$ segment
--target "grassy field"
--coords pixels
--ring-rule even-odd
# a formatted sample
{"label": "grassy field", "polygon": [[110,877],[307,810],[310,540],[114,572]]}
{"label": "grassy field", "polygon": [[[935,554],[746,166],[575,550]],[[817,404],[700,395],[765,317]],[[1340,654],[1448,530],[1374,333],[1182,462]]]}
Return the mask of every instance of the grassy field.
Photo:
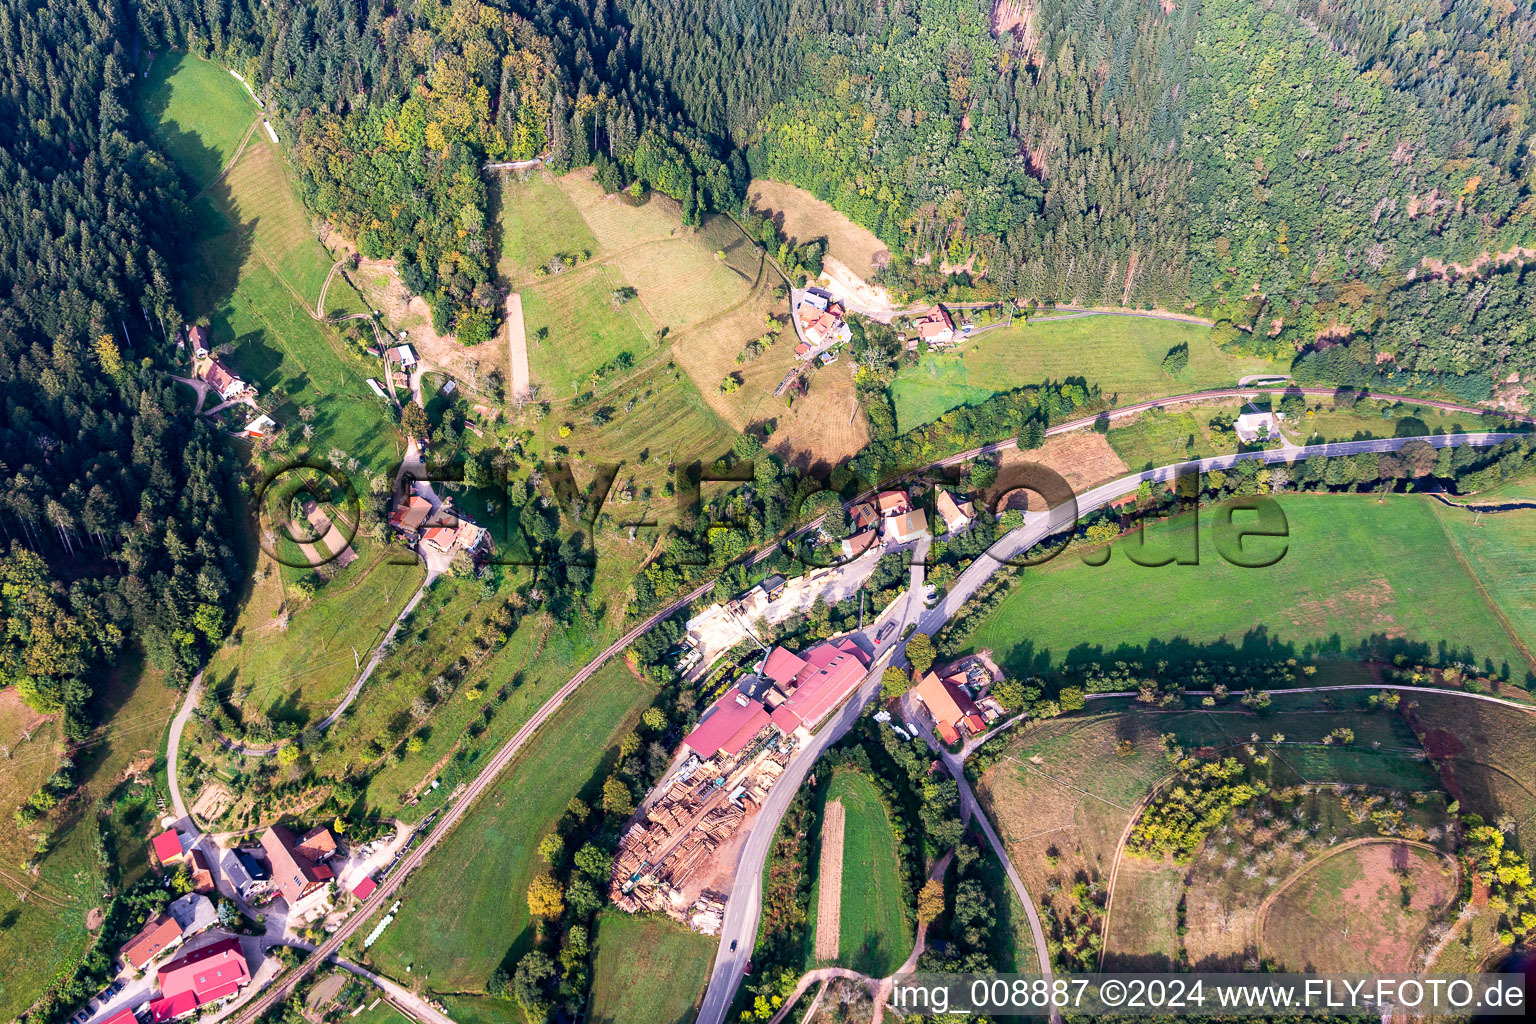
{"label": "grassy field", "polygon": [[625,283],[613,268],[600,264],[566,272],[521,293],[528,337],[530,370],[551,398],[570,398],[592,386],[587,376],[626,351],[635,363],[655,349],[654,325],[638,299],[615,307],[610,295]]}
{"label": "grassy field", "polygon": [[1262,923],[1262,954],[1287,970],[1387,972],[1411,970],[1425,931],[1437,911],[1457,895],[1456,871],[1433,852],[1401,843],[1374,841],[1343,850],[1313,863],[1278,893]]}
{"label": "grassy field", "polygon": [[[1148,714],[1128,700],[1093,702],[1086,713],[1043,722],[1019,734],[1000,761],[985,773],[979,790],[1028,889],[1065,919],[1078,920],[1070,893],[1075,878],[1108,886],[1118,848],[1138,801],[1169,771],[1158,737],[1171,733],[1184,748],[1240,756],[1251,732],[1285,735],[1284,743],[1260,743],[1266,763],[1253,769],[1273,787],[1341,783],[1412,792],[1433,792],[1438,786],[1437,774],[1418,755],[1420,746],[1403,715],[1366,709],[1364,693],[1279,695],[1262,720],[1233,707]],[[1240,966],[1255,909],[1271,888],[1262,875],[1251,880],[1202,857],[1192,866],[1130,856],[1121,858],[1108,934],[1104,941],[1106,969],[1166,970],[1179,954],[1178,904],[1186,899],[1191,959],[1221,970]],[[1352,825],[1330,791],[1304,799],[1306,822],[1320,822],[1318,835],[1349,837],[1373,834],[1374,824]],[[1405,821],[1426,826],[1444,822],[1444,799],[1406,802]],[[1323,744],[1324,736],[1343,724],[1355,730],[1355,741],[1349,749]],[[1295,867],[1261,849],[1267,874],[1287,875]],[[1249,827],[1238,839],[1279,843],[1273,825],[1266,834]],[[1261,809],[1252,819],[1260,827],[1276,815]],[[1186,875],[1196,878],[1193,890],[1185,884]],[[1523,770],[1528,754],[1512,770]],[[1222,846],[1221,855],[1239,852]],[[1275,849],[1289,857],[1289,847]]]}
{"label": "grassy field", "polygon": [[[918,366],[902,368],[890,389],[902,431],[932,420],[951,409],[980,402],[994,393],[1052,378],[1085,376],[1117,404],[1223,386],[1234,386],[1243,375],[1274,371],[1274,366],[1261,360],[1223,354],[1209,339],[1209,327],[1179,322],[1108,316],[1092,316],[1048,322],[1020,323],[986,332],[949,354],[923,356]],[[1189,365],[1176,377],[1165,372],[1161,365],[1170,348],[1187,343],[1190,354]]]}
{"label": "grassy field", "polygon": [[686,1024],[691,1018],[709,975],[711,963],[719,945],[716,939],[693,932],[665,918],[639,917],[610,910],[599,917],[594,954],[590,1020],[595,1024],[619,1024],[630,1021],[644,1021],[650,1024]]}
{"label": "grassy field", "polygon": [[[338,453],[343,464],[354,458],[369,472],[387,472],[400,454],[389,414],[364,383],[377,369],[331,327],[311,317],[334,257],[318,242],[311,216],[300,201],[280,148],[258,129],[226,176],[192,203],[192,254],[181,271],[184,306],[191,317],[208,316],[215,346],[232,345],[227,360],[233,370],[267,395],[279,387],[289,397],[273,415],[298,435],[301,408],[313,408],[308,446],[315,455]],[[191,178],[226,161],[255,113],[241,85],[216,64],[163,56],[135,95],[136,109],[149,130],[175,137],[170,153]],[[326,293],[327,317],[366,309],[355,290],[338,279]],[[252,112],[232,119],[229,106],[244,101]],[[239,133],[232,144],[227,138],[237,123]]]}
{"label": "grassy field", "polygon": [[138,85],[139,103],[157,146],[178,164],[197,188],[205,187],[231,159],[260,111],[246,89],[219,64],[174,51],[165,51],[155,58]]}
{"label": "grassy field", "polygon": [[498,269],[514,287],[524,287],[538,282],[537,270],[559,255],[595,254],[599,246],[579,212],[571,203],[553,177],[540,171],[521,178],[502,177],[499,190],[502,255]]}
{"label": "grassy field", "polygon": [[[593,386],[589,374],[625,351],[638,363],[661,345],[658,330],[673,338],[710,323],[747,300],[757,272],[742,265],[748,254],[735,251],[745,239],[721,217],[699,228],[683,226],[678,205],[659,195],[638,206],[606,193],[580,171],[558,179],[544,173],[502,183],[503,257],[500,270],[522,292],[532,374],[548,399],[568,399]],[[575,267],[552,275],[535,273],[559,255],[575,261]],[[635,289],[634,298],[615,306],[613,292],[624,287]],[[598,393],[613,386],[612,379],[594,384]],[[752,335],[745,335],[735,343],[738,350]]]}
{"label": "grassy field", "polygon": [[[1279,499],[1291,531],[1286,556],[1269,568],[1239,569],[1217,555],[1210,527],[1214,511],[1202,511],[1203,548],[1199,565],[1147,568],[1130,562],[1123,539],[1105,567],[1090,567],[1069,553],[1040,568],[1027,570],[1010,596],[972,635],[972,649],[990,649],[1008,672],[1023,674],[1068,661],[1110,661],[1154,646],[1171,654],[1192,646],[1257,644],[1262,648],[1318,657],[1352,657],[1364,646],[1420,645],[1430,658],[1442,649],[1524,681],[1530,670],[1515,639],[1499,623],[1483,587],[1494,585],[1476,563],[1463,562],[1446,538],[1433,505],[1425,498],[1295,495]],[[1185,517],[1148,528],[1148,553],[1166,552],[1188,541],[1194,519]]]}
{"label": "grassy field", "polygon": [[390,562],[400,551],[385,545],[369,545],[364,555],[323,586],[313,600],[296,608],[284,626],[269,618],[258,618],[267,611],[263,604],[243,609],[234,631],[240,642],[217,650],[204,672],[208,685],[227,702],[233,694],[250,689],[250,707],[266,718],[292,720],[304,724],[323,716],[323,711],[338,702],[357,675],[358,657],[366,659],[425,577],[419,564],[395,565]]}
{"label": "grassy field", "polygon": [[1536,668],[1531,649],[1536,640],[1536,543],[1536,509],[1512,511],[1483,516],[1435,503],[1432,507],[1460,557],[1479,581],[1490,607],[1503,625],[1520,640],[1526,665]]}
{"label": "grassy field", "polygon": [[[55,767],[63,748],[56,719],[39,724],[11,703],[13,690],[0,695],[0,742],[9,752],[0,780],[0,809],[8,825],[0,831],[0,953],[8,967],[0,975],[0,1019],[12,1019],[25,1010],[60,972],[72,971],[91,940],[85,919],[91,908],[100,907],[104,879],[93,850],[98,801],[113,799],[128,763],[137,759],[151,760],[163,747],[165,731],[180,695],[165,685],[157,672],[144,670],[137,659],[130,659],[106,679],[100,717],[107,724],[71,752],[82,787],[77,796],[49,816],[53,831],[50,850],[42,856],[38,875],[24,874],[21,863],[35,852],[26,834],[10,825],[11,812]],[[131,866],[140,857],[155,823],[153,815],[137,819],[144,829],[114,836],[119,860]],[[31,726],[31,739],[23,738]]]}
{"label": "grassy field", "polygon": [[534,937],[525,899],[527,884],[542,866],[535,851],[538,839],[553,825],[571,798],[600,787],[602,769],[616,753],[612,747],[653,697],[650,688],[633,677],[620,663],[611,663],[589,680],[504,772],[463,827],[455,831],[404,887],[401,916],[367,953],[367,959],[389,976],[411,976],[431,988],[448,992],[481,990],[497,967],[504,962],[514,964],[531,945]]}
{"label": "grassy field", "polygon": [[899,881],[897,853],[890,823],[873,783],[857,772],[837,771],[826,791],[826,801],[842,801],[846,814],[838,957],[836,963],[878,978],[893,973],[912,951],[913,939],[911,923],[904,911],[905,895]]}

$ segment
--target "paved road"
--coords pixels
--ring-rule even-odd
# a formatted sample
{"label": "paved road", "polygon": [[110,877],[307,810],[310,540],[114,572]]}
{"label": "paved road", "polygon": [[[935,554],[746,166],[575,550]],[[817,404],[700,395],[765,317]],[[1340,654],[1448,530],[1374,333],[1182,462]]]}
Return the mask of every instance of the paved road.
{"label": "paved road", "polygon": [[[1527,435],[1511,433],[1481,433],[1422,438],[1389,438],[1223,455],[1156,468],[1123,477],[1087,491],[1073,503],[1026,515],[1024,526],[1005,535],[966,569],[936,606],[920,613],[918,630],[932,635],[959,612],[967,599],[1009,559],[1015,558],[1046,538],[1072,526],[1078,516],[1136,491],[1143,480],[1167,481],[1182,473],[1229,468],[1241,461],[1281,462],[1316,454],[1335,456],[1396,450],[1413,440],[1424,440],[1438,447],[1466,444],[1489,445]],[[761,875],[769,842],[792,796],[810,768],[809,763],[792,779],[789,771],[770,792],[739,863],[721,934],[721,947],[698,1019],[699,1024],[722,1024],[755,939],[761,899]],[[958,759],[937,748],[961,788],[962,806],[968,817],[974,815],[1003,866],[1029,918],[1044,975],[1051,973],[1047,944],[1033,902],[997,834],[973,795]],[[909,612],[922,607],[909,588],[902,621],[910,622]],[[861,692],[861,699],[843,710],[855,717],[868,697]],[[820,742],[833,730],[827,729],[817,736],[817,753],[831,744]],[[846,732],[850,721],[835,738]],[[799,754],[791,769],[801,762]]]}
{"label": "paved road", "polygon": [[[1034,902],[993,826],[976,798],[964,771],[964,759],[970,753],[968,749],[957,755],[950,752],[937,741],[923,715],[915,713],[904,715],[907,722],[916,725],[919,733],[927,744],[937,755],[957,784],[961,803],[962,821],[978,823],[988,844],[1003,867],[1016,897],[1025,910],[1036,952],[1039,970],[1049,989],[1054,977],[1046,936]],[[1054,1023],[1062,1019],[1059,1010],[1053,1007],[1049,1017]]]}
{"label": "paved road", "polygon": [[[662,620],[714,589],[711,579],[644,619],[589,662],[519,729],[444,813],[437,826],[381,885],[376,897],[354,914],[313,955],[246,1007],[236,1024],[249,1024],[283,999],[294,984],[335,951],[382,907],[536,732],[601,666]],[[743,850],[736,890],[728,902],[722,942],[699,1020],[705,1024],[720,1024],[744,972],[760,912],[761,869],[774,829],[811,764],[800,758],[791,765],[805,764],[796,777],[773,787]],[[1224,468],[1244,459],[1287,460],[1300,453],[1329,455],[1395,450],[1413,438],[1394,438],[1228,455],[1145,471],[1094,489],[1078,499],[1078,508],[1083,511],[1135,490],[1141,480],[1166,480],[1185,467]],[[939,606],[922,617],[922,622],[942,624],[964,602],[952,600],[964,588],[967,596],[1008,557],[1018,553],[1071,522],[1066,506],[1027,518],[1025,527],[1005,536],[990,553],[982,556],[959,578]],[[819,752],[847,732],[864,704],[879,691],[878,672],[872,672],[857,696],[811,743]],[[1439,447],[1464,443],[1491,444],[1526,435],[1489,433],[1422,438]],[[906,623],[921,601],[908,592],[901,608]],[[754,555],[751,565],[764,560],[776,549],[776,544]],[[730,952],[727,932],[736,936],[739,948]],[[975,454],[965,453],[940,464],[950,464]],[[1094,421],[1090,418],[1078,422],[1079,427]],[[1009,441],[991,450],[1013,445]]]}
{"label": "paved road", "polygon": [[[1258,386],[1221,389],[1190,393],[1116,407],[1094,415],[1066,421],[1047,428],[1047,437],[1055,436],[1090,427],[1102,417],[1114,421],[1154,409],[1231,398],[1251,399],[1261,394],[1278,395],[1294,393],[1323,397],[1334,395],[1335,388],[1307,388]],[[1453,403],[1435,401],[1408,396],[1371,392],[1370,399],[1399,401],[1478,416],[1496,416],[1514,422],[1536,425],[1536,417]],[[1012,438],[978,447],[938,460],[921,470],[956,466],[982,455],[996,453],[1016,448],[1017,440]],[[1328,445],[1307,445],[1303,448],[1311,455],[1322,451]],[[1526,437],[1530,434],[1512,434],[1513,437]],[[1392,438],[1396,441],[1413,439]],[[1433,440],[1428,435],[1423,440]]]}
{"label": "paved road", "polygon": [[882,622],[895,621],[900,624],[878,648],[869,673],[855,695],[791,760],[784,774],[769,791],[740,852],[720,934],[720,946],[697,1020],[698,1024],[723,1024],[754,947],[761,910],[761,880],[769,849],[783,816],[820,754],[843,737],[858,720],[865,706],[879,694],[881,672],[898,656],[902,629],[921,609],[921,565],[913,565],[913,586],[866,629],[866,636],[876,635]]}

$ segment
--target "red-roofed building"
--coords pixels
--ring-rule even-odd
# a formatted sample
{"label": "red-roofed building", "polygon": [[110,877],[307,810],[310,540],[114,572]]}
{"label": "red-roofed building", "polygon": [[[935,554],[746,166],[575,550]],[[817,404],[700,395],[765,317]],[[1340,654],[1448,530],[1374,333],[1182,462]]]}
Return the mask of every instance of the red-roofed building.
{"label": "red-roofed building", "polygon": [[[164,1002],[191,995],[194,1007],[200,1006],[230,997],[252,978],[238,939],[230,937],[192,951],[161,968],[157,975]],[[181,1015],[187,1011],[183,1009],[165,1017],[155,1014],[158,1021]],[[178,1009],[184,1003],[176,1003],[171,1009]]]}
{"label": "red-roofed building", "polygon": [[915,325],[919,338],[931,345],[946,345],[952,342],[955,334],[952,320],[947,312],[936,305],[924,316],[915,321]]}
{"label": "red-roofed building", "polygon": [[876,505],[881,516],[886,518],[905,514],[911,510],[907,495],[904,491],[896,490],[879,492],[876,497]]}
{"label": "red-roofed building", "polygon": [[391,527],[409,536],[414,536],[432,510],[431,502],[421,496],[412,494],[408,500],[396,506],[390,515],[389,522]]}
{"label": "red-roofed building", "polygon": [[135,1016],[132,1008],[126,1007],[105,1020],[100,1024],[137,1024],[137,1019]]}
{"label": "red-roofed building", "polygon": [[785,692],[785,700],[775,713],[787,711],[807,727],[813,727],[848,696],[852,693],[864,676],[870,657],[850,639],[846,638],[823,642],[809,649],[798,659],[804,667],[795,675],[792,688],[779,687]]}
{"label": "red-roofed building", "polygon": [[963,674],[942,679],[932,672],[928,672],[913,690],[913,694],[934,720],[938,735],[948,745],[960,740],[962,726],[976,734],[984,731],[984,723],[978,709],[962,685],[966,681]]}
{"label": "red-roofed building", "polygon": [[187,991],[171,997],[166,997],[152,1002],[149,1007],[154,1024],[158,1024],[189,1015],[195,1011],[199,1004],[194,993]]}
{"label": "red-roofed building", "polygon": [[772,713],[770,717],[771,724],[787,735],[791,734],[800,726],[801,722],[799,718],[792,709],[785,704],[781,704]]}
{"label": "red-roofed building", "polygon": [[782,688],[793,685],[797,675],[806,668],[807,663],[799,656],[782,647],[776,647],[766,656],[762,676]]}
{"label": "red-roofed building", "polygon": [[217,359],[211,359],[203,375],[205,382],[225,401],[231,400],[245,391],[248,385],[225,366]]}
{"label": "red-roofed building", "polygon": [[716,702],[694,730],[685,737],[684,744],[701,758],[707,760],[722,750],[731,756],[740,753],[769,722],[769,714],[759,702],[748,697],[734,687]]}
{"label": "red-roofed building", "polygon": [[190,873],[194,892],[203,895],[209,895],[215,892],[216,888],[213,875],[208,862],[201,850],[194,848],[191,851]]}
{"label": "red-roofed building", "polygon": [[122,947],[120,953],[124,963],[136,970],[142,971],[160,954],[178,944],[182,939],[182,928],[171,916],[162,914],[149,920],[138,933]]}
{"label": "red-roofed building", "polygon": [[158,862],[164,867],[168,867],[182,863],[184,856],[179,835],[174,829],[169,829],[154,837],[152,841],[152,846]]}
{"label": "red-roofed building", "polygon": [[955,532],[966,528],[975,518],[975,506],[971,500],[958,500],[948,490],[940,489],[937,494],[936,507],[949,532]]}
{"label": "red-roofed building", "polygon": [[273,879],[291,910],[298,901],[323,887],[333,876],[331,869],[325,865],[315,863],[308,857],[298,851],[299,843],[290,831],[280,826],[271,826],[262,834],[261,843],[271,867]]}
{"label": "red-roofed building", "polygon": [[366,900],[378,888],[378,884],[370,877],[366,877],[352,888],[352,893],[358,900]]}
{"label": "red-roofed building", "polygon": [[880,517],[874,505],[869,501],[855,503],[849,510],[849,517],[854,531],[858,532],[872,527],[878,524]]}

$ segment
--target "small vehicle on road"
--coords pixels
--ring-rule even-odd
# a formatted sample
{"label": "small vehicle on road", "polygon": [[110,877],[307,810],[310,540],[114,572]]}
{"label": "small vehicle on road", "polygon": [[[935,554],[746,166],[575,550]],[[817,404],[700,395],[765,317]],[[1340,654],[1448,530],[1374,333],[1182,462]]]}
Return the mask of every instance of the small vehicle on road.
{"label": "small vehicle on road", "polygon": [[729,951],[734,952],[737,948],[739,940],[733,940],[730,944]]}

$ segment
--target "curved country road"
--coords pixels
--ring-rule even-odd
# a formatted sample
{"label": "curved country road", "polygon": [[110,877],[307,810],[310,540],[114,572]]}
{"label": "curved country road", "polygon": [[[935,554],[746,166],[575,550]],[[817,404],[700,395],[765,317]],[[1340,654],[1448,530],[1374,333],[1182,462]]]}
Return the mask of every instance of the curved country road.
{"label": "curved country road", "polygon": [[[589,662],[563,686],[510,738],[459,796],[445,810],[435,827],[380,885],[368,902],[344,921],[307,959],[284,975],[242,1009],[231,1024],[251,1024],[283,999],[295,984],[336,952],[381,907],[387,904],[406,879],[491,784],[544,723],[602,666],[665,618],[712,590],[715,580],[709,580],[636,625]],[[752,565],[768,557],[774,548],[755,554]]]}
{"label": "curved country road", "polygon": [[[1413,440],[1424,440],[1438,448],[1462,444],[1491,445],[1528,435],[1515,433],[1479,433],[1417,438],[1388,438],[1266,450],[1225,455],[1165,466],[1132,474],[1088,490],[1076,500],[1046,511],[1027,513],[1024,525],[1002,537],[957,577],[941,601],[921,615],[917,630],[933,636],[995,572],[1043,540],[1071,526],[1079,516],[1135,491],[1143,480],[1165,481],[1194,470],[1226,469],[1240,461],[1281,462],[1306,454],[1336,456],[1397,450]],[[716,965],[698,1017],[698,1024],[722,1024],[742,978],[756,928],[763,861],[754,858],[758,832],[774,833],[788,800],[772,801],[786,783],[775,785],[748,839],[727,906]],[[1041,974],[1051,975],[1048,949],[1035,907],[995,830],[975,799],[957,761],[940,748],[944,762],[958,781],[967,817],[974,815],[1005,871],[1029,918],[1041,964]],[[739,945],[735,953],[728,948],[733,941]],[[760,842],[766,857],[767,838]]]}
{"label": "curved country road", "polygon": [[[713,589],[715,582],[711,579],[644,619],[586,664],[510,738],[443,814],[438,824],[381,885],[376,897],[351,916],[308,958],[254,999],[234,1019],[234,1024],[250,1024],[282,1000],[295,984],[336,951],[389,899],[534,735],[599,668],[659,622]],[[1192,466],[1220,468],[1245,459],[1286,460],[1300,453],[1334,455],[1393,450],[1413,440],[1424,440],[1438,447],[1462,443],[1489,445],[1526,434],[1488,433],[1381,439],[1227,455],[1144,471],[1089,491],[1078,503],[1078,508],[1091,508],[1136,489],[1142,479],[1168,479]],[[720,1024],[744,971],[748,948],[726,957],[726,930],[722,928],[722,947],[699,1020],[705,1024]],[[992,549],[1005,558],[1022,552],[1070,521],[1057,515],[1066,505],[1027,517],[1025,526],[1006,535]],[[964,589],[967,597],[1002,564],[989,550],[963,573],[937,608],[922,617],[924,633],[930,620],[941,624],[964,603],[951,600]],[[727,921],[735,917],[740,925],[750,909],[754,936],[760,901],[761,869],[737,876],[727,908]],[[748,838],[748,846],[760,832],[770,837],[788,801],[789,783],[783,780],[768,793],[771,804],[775,795],[784,794],[778,815],[769,819],[767,806]],[[862,687],[859,699],[847,705],[835,724],[878,692],[878,675],[873,675]],[[936,465],[948,465],[981,452],[1013,446],[1009,441],[944,460]],[[750,565],[761,561],[777,549],[777,543],[753,555]],[[1131,407],[1135,411],[1169,402],[1165,400]],[[1097,416],[1078,421],[1075,429],[1093,423]],[[837,730],[827,726],[813,743]],[[1058,434],[1069,428],[1065,423],[1051,431]],[[1182,400],[1199,400],[1202,396],[1182,396]]]}

